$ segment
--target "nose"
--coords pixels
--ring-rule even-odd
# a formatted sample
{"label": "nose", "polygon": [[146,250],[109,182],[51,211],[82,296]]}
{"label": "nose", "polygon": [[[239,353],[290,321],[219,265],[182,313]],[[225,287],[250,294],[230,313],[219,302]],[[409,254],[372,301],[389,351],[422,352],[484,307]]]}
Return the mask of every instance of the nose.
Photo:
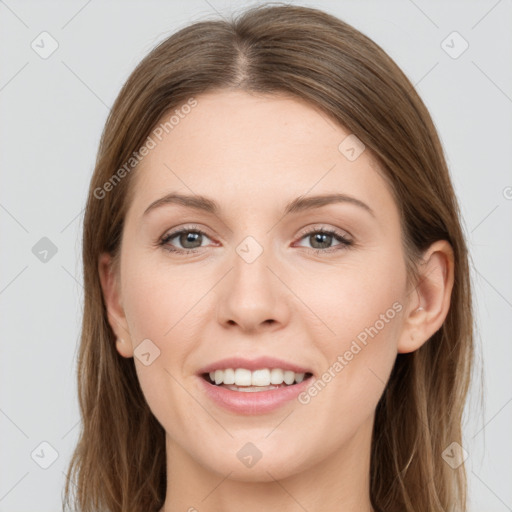
{"label": "nose", "polygon": [[254,261],[250,262],[236,253],[232,261],[232,269],[219,285],[217,308],[217,321],[224,326],[232,328],[236,326],[246,332],[254,332],[260,330],[278,330],[288,323],[290,314],[289,304],[290,296],[288,289],[279,277],[279,271],[273,268],[272,258],[267,257],[267,252],[263,251]]}

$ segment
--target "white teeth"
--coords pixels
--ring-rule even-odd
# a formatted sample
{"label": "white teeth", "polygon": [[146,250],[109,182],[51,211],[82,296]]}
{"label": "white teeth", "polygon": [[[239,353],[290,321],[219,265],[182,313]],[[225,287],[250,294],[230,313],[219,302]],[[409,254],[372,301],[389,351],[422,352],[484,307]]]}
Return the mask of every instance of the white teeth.
{"label": "white teeth", "polygon": [[225,369],[223,372],[223,383],[229,385],[235,384],[235,371],[232,369]]}
{"label": "white teeth", "polygon": [[283,370],[279,369],[272,369],[271,372],[270,379],[270,383],[276,385],[282,384],[284,380],[284,374]]}
{"label": "white teeth", "polygon": [[306,373],[296,373],[292,371],[275,368],[271,369],[265,368],[252,371],[242,368],[230,369],[210,371],[209,376],[211,381],[218,385],[224,384],[230,386],[244,386],[246,391],[253,391],[252,386],[257,388],[270,387],[269,389],[274,389],[274,387],[282,384],[291,385],[294,383],[301,383],[304,379]]}
{"label": "white teeth", "polygon": [[289,385],[294,383],[295,377],[295,373],[292,371],[285,371],[284,374],[284,382]]}
{"label": "white teeth", "polygon": [[252,386],[269,386],[270,382],[270,370],[268,369],[260,369],[262,370],[257,370],[252,372],[252,383],[251,381]]}
{"label": "white teeth", "polygon": [[227,369],[225,370],[215,370],[214,372],[210,372],[210,379],[217,384],[235,384],[235,373],[233,369]]}
{"label": "white teeth", "polygon": [[252,382],[252,372],[249,370],[241,368],[237,368],[234,372],[235,376],[235,385],[240,386],[251,386]]}

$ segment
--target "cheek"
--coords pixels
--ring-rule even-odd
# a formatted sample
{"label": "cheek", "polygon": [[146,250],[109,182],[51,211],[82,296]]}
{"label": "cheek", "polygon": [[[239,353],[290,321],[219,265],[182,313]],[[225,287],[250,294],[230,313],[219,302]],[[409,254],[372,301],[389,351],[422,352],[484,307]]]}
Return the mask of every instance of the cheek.
{"label": "cheek", "polygon": [[[338,302],[338,312],[334,330],[335,330],[344,344],[357,340],[363,346],[369,349],[364,352],[380,351],[388,347],[392,350],[396,350],[397,334],[400,330],[401,322],[400,312],[404,309],[403,300],[403,287],[399,274],[393,281],[389,273],[382,273],[378,274],[368,271],[365,275],[357,276],[350,276],[345,280],[346,291],[340,295]],[[370,342],[375,339],[375,343]]]}
{"label": "cheek", "polygon": [[323,353],[332,357],[349,349],[352,341],[358,339],[363,343],[376,339],[372,346],[367,343],[365,352],[380,351],[387,347],[391,350],[396,350],[397,337],[401,327],[401,312],[404,308],[404,296],[406,289],[406,277],[405,266],[400,253],[390,251],[369,252],[360,256],[356,254],[350,261],[320,276],[316,275],[303,281],[299,293],[307,299],[307,305],[325,322],[321,327],[323,336],[320,336],[320,327],[315,327],[315,332],[310,333],[312,339],[319,343]]}
{"label": "cheek", "polygon": [[[192,293],[184,286],[180,287],[180,280],[175,278],[171,280],[167,275],[140,270],[128,279],[126,289],[130,291],[126,298],[125,311],[134,348],[134,361],[140,386],[149,407],[156,418],[165,429],[177,436],[190,429],[189,408],[189,397],[185,389],[189,387],[183,377],[183,364],[194,345],[194,338],[198,339],[197,333],[187,332],[187,323],[190,319],[191,307],[197,299],[193,300]],[[144,340],[149,340],[150,364],[146,365],[143,358],[136,357],[143,351],[136,348]]]}
{"label": "cheek", "polygon": [[334,404],[331,414],[344,416],[350,410],[356,417],[354,425],[364,417],[372,413],[382,393],[396,358],[399,335],[402,329],[406,282],[405,266],[398,254],[391,257],[381,257],[363,266],[348,266],[331,275],[327,284],[308,296],[308,304],[314,310],[320,312],[330,332],[322,325],[322,336],[318,327],[310,335],[321,353],[324,366],[318,380],[318,397],[305,396],[303,402],[317,400],[318,415]]}
{"label": "cheek", "polygon": [[[143,256],[126,260],[123,287],[123,304],[134,349],[134,361],[140,385],[147,402],[153,413],[162,424],[169,426],[169,417],[172,416],[173,430],[180,432],[191,427],[186,417],[189,408],[185,407],[188,403],[189,397],[183,389],[189,385],[183,379],[185,363],[189,354],[194,351],[196,345],[201,339],[200,326],[194,320],[201,309],[200,299],[208,289],[200,272],[188,273],[152,262],[149,257],[145,262]],[[139,343],[144,342],[149,348],[151,363],[146,366],[137,356]],[[170,404],[180,404],[179,408],[173,408]],[[177,410],[181,413],[172,412]]]}
{"label": "cheek", "polygon": [[126,267],[126,280],[123,285],[124,295],[124,306],[131,333],[138,339],[132,339],[135,346],[141,339],[148,338],[158,340],[165,343],[172,338],[175,332],[179,331],[182,324],[186,324],[195,313],[192,309],[205,292],[205,285],[199,273],[189,273],[185,276],[181,269],[174,269],[169,266],[151,265],[151,258],[149,261],[138,266]]}

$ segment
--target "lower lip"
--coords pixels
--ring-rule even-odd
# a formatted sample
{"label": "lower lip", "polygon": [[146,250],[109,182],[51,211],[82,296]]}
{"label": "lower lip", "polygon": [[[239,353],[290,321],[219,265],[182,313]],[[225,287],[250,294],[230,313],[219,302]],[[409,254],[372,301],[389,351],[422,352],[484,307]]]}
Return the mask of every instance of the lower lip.
{"label": "lower lip", "polygon": [[220,406],[235,413],[250,415],[262,414],[274,411],[288,402],[293,400],[302,392],[306,389],[312,380],[312,376],[299,383],[276,389],[264,391],[250,392],[242,392],[234,391],[224,387],[212,384],[201,376],[198,377],[207,396]]}

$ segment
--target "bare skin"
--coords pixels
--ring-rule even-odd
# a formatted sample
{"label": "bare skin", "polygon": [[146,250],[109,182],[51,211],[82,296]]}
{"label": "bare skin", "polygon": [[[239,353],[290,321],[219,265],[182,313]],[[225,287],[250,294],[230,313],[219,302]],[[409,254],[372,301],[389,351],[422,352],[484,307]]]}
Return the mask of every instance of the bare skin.
{"label": "bare skin", "polygon": [[[448,242],[438,241],[425,252],[420,271],[423,276],[417,288],[407,281],[398,208],[368,149],[352,162],[337,147],[350,134],[306,102],[281,96],[258,96],[239,91],[220,91],[197,96],[198,105],[146,156],[136,171],[135,192],[124,226],[119,272],[111,272],[107,253],[100,258],[99,269],[111,325],[117,335],[116,348],[121,356],[134,359],[139,381],[150,408],[166,431],[168,486],[163,512],[304,511],[370,512],[369,479],[371,437],[375,410],[390,374],[397,354],[417,350],[442,324],[448,311],[453,279],[453,254]],[[270,355],[310,368],[317,380],[331,370],[329,383],[306,403],[293,400],[273,412],[259,415],[236,414],[219,407],[205,395],[197,373],[202,366],[233,355],[253,359],[260,355]],[[216,214],[176,204],[158,206],[143,214],[150,204],[171,192],[205,196],[220,204]],[[369,208],[347,200],[284,215],[284,207],[295,198],[336,193],[353,197]],[[160,350],[160,355],[147,367],[134,354],[134,349],[147,338]],[[264,251],[249,264],[236,249],[249,235]],[[262,456],[256,464],[248,468],[236,454],[248,442],[255,444]],[[196,238],[177,235],[158,246],[160,239],[182,228],[206,232]],[[378,331],[355,353],[353,342],[371,325]],[[341,370],[332,370],[340,355],[344,360]],[[334,230],[336,234],[321,238],[322,229]],[[169,253],[168,248],[181,249],[185,254]]]}

